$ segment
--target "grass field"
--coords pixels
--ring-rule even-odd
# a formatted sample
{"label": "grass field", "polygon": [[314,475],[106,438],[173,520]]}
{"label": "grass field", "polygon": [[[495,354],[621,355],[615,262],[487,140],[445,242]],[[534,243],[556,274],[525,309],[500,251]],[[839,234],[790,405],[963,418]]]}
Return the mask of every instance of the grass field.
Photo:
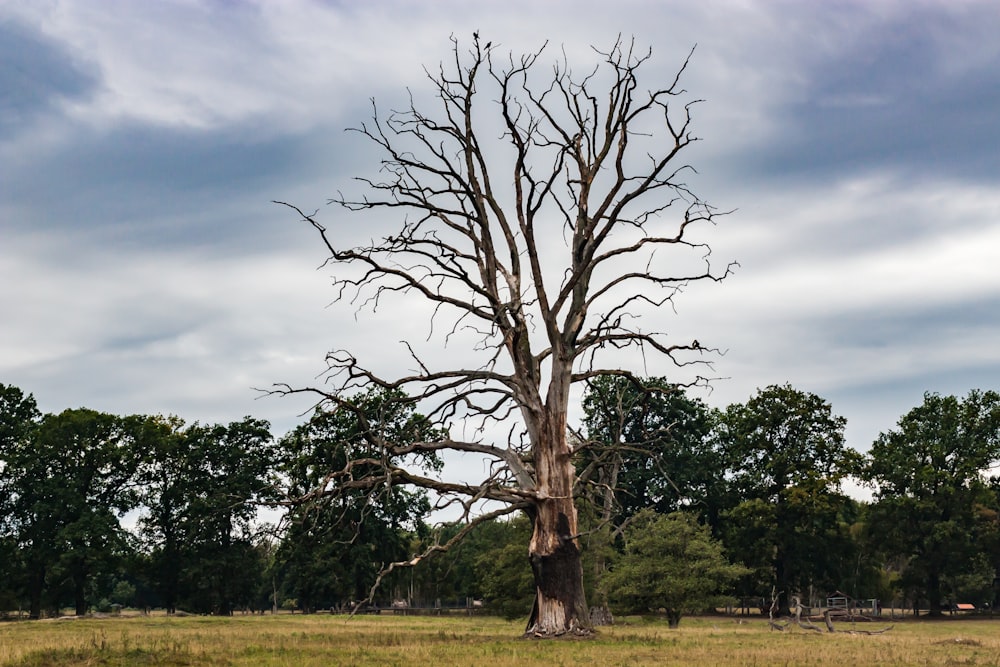
{"label": "grass field", "polygon": [[541,641],[518,639],[522,625],[488,617],[411,617],[384,615],[363,617],[282,615],[222,618],[204,617],[168,618],[164,616],[0,623],[0,666],[224,666],[439,665],[486,665],[493,667],[608,665],[702,665],[777,666],[838,665],[853,667],[892,665],[1000,665],[1000,620],[910,621],[896,624],[890,632],[881,635],[819,634],[798,629],[782,633],[770,631],[763,619],[738,623],[729,618],[684,619],[679,630],[669,630],[664,622],[632,619],[602,630],[594,639]]}

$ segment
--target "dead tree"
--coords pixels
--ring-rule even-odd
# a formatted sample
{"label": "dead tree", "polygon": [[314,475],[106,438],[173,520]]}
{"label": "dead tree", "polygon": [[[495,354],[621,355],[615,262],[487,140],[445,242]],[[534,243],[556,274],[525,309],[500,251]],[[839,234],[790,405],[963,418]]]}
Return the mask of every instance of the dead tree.
{"label": "dead tree", "polygon": [[[769,614],[769,627],[773,630],[783,631],[794,625],[806,630],[823,633],[823,629],[811,622],[809,618],[803,616],[804,607],[798,596],[792,596],[792,615],[776,618],[774,614],[777,607],[777,596],[772,592],[772,603]],[[827,608],[822,615],[827,633],[835,633],[865,635],[876,635],[885,633],[892,629],[892,625],[876,630],[859,630],[854,628],[846,630],[836,628],[831,617],[831,612]]]}
{"label": "dead tree", "polygon": [[[692,232],[721,214],[691,192],[682,177],[690,171],[678,157],[696,139],[690,132],[692,104],[678,84],[687,62],[661,87],[641,89],[638,76],[651,54],[620,38],[608,52],[594,51],[598,64],[579,77],[561,56],[550,68],[540,63],[546,47],[523,56],[505,55],[475,35],[469,49],[453,38],[450,60],[427,75],[436,98],[434,114],[420,109],[413,98],[405,109],[383,115],[373,101],[373,119],[355,130],[381,150],[381,176],[357,179],[366,194],[330,200],[350,212],[397,213],[403,219],[397,231],[362,246],[341,247],[342,232],[289,203],[319,234],[329,254],[327,264],[344,270],[335,280],[336,299],[375,309],[398,297],[428,302],[432,333],[452,341],[471,334],[479,360],[471,367],[455,368],[416,349],[414,341],[405,341],[414,370],[391,378],[376,372],[345,349],[329,352],[324,385],[311,388],[276,387],[277,393],[315,392],[327,408],[357,412],[372,453],[331,473],[314,498],[347,489],[377,492],[395,484],[431,489],[440,499],[438,507],[460,502],[470,527],[484,501],[496,507],[479,519],[523,510],[534,522],[528,553],[538,593],[526,632],[534,637],[590,632],[579,549],[572,442],[567,437],[571,386],[604,373],[631,377],[636,355],[661,355],[678,366],[707,363],[715,351],[694,342],[671,342],[656,326],[642,327],[641,313],[662,312],[682,288],[696,281],[722,281],[733,265],[716,270],[710,263],[710,248]],[[401,391],[450,436],[435,442],[392,442],[380,435],[376,420],[352,403],[352,394],[372,386]],[[475,483],[450,483],[406,464],[416,456],[444,450],[481,455],[492,461],[488,477]],[[696,368],[687,375],[686,383],[704,382]],[[424,554],[392,567],[417,563]]]}

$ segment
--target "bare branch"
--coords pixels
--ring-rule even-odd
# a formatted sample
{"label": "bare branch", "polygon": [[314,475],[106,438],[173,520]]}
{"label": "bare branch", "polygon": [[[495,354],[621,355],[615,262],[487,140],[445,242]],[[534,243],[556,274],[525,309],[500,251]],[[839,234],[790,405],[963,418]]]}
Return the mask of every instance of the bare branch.
{"label": "bare branch", "polygon": [[[652,53],[621,37],[576,75],[564,52],[549,71],[540,66],[547,45],[526,54],[501,56],[493,43],[481,44],[477,32],[466,49],[453,37],[450,59],[425,72],[434,98],[434,109],[420,108],[412,94],[404,108],[383,115],[372,101],[372,118],[353,131],[381,151],[379,174],[356,179],[363,194],[330,199],[346,213],[371,214],[379,225],[387,213],[400,216],[396,231],[352,248],[316,214],[282,201],[317,233],[329,254],[325,267],[345,267],[346,274],[334,277],[335,300],[374,310],[415,297],[430,306],[430,339],[441,338],[456,350],[471,336],[478,363],[422,356],[407,336],[403,343],[415,369],[385,377],[343,349],[328,353],[321,387],[298,389],[276,384],[272,393],[312,392],[319,407],[350,411],[360,424],[366,452],[330,474],[311,497],[408,485],[438,494],[440,507],[458,503],[466,517],[479,502],[494,501],[532,510],[535,521],[529,552],[536,565],[551,558],[570,567],[578,556],[572,444],[568,443],[570,387],[604,372],[627,374],[615,352],[636,348],[681,369],[709,363],[718,351],[700,344],[672,341],[663,332],[640,329],[641,317],[669,305],[690,283],[724,281],[735,265],[713,270],[710,247],[692,236],[693,228],[714,225],[723,214],[695,195],[683,178],[695,172],[678,158],[693,142],[691,101],[679,84],[691,53],[666,85],[643,91],[639,78]],[[442,435],[436,440],[391,441],[353,397],[372,386],[403,395],[394,399],[417,407]],[[446,450],[481,455],[489,461],[488,477],[477,484],[446,482],[411,468],[414,462]],[[572,589],[544,614],[536,609],[529,631],[556,634],[587,627],[582,584],[572,573],[562,577]],[[678,385],[708,382],[702,375],[678,379]],[[539,584],[539,606],[555,604]],[[509,442],[490,442],[502,428]],[[538,565],[536,576],[560,576]]]}

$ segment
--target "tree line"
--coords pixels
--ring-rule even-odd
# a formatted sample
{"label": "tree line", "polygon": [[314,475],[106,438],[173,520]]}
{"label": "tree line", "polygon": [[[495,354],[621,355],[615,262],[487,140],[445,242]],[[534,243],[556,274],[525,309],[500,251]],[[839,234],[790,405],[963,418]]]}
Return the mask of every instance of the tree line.
{"label": "tree line", "polygon": [[[383,607],[397,600],[423,607],[463,605],[471,598],[485,600],[486,608],[508,616],[529,615],[537,591],[525,547],[532,530],[531,514],[505,515],[469,528],[465,522],[436,523],[429,491],[387,479],[373,494],[372,473],[384,469],[367,433],[376,428],[384,439],[402,444],[447,439],[415,406],[384,390],[368,390],[353,399],[364,410],[322,409],[281,438],[272,437],[268,422],[250,417],[228,424],[190,424],[177,417],[108,414],[82,408],[42,415],[32,395],[0,383],[0,611],[24,611],[33,619],[69,606],[81,614],[118,605],[219,614],[284,607],[307,612],[349,608],[361,602]],[[957,601],[997,605],[1000,576],[1000,483],[988,473],[1000,460],[1000,394],[974,390],[964,397],[929,394],[862,454],[845,445],[845,422],[822,397],[785,385],[762,388],[745,403],[714,410],[664,379],[605,376],[591,380],[583,398],[581,423],[571,428],[585,587],[596,613],[666,611],[673,624],[684,614],[735,601],[823,597],[835,591],[927,608],[936,614]],[[415,451],[412,466],[433,478],[443,465],[431,448]],[[842,490],[848,478],[872,488],[873,502],[857,501]],[[274,526],[259,522],[261,505],[282,509]]]}

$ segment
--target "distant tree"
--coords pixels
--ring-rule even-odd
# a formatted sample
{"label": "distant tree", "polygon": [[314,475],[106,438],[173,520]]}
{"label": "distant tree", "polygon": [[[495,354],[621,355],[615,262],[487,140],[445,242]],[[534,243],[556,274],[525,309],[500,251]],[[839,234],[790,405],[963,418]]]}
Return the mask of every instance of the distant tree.
{"label": "distant tree", "polygon": [[722,534],[729,549],[758,575],[745,583],[756,588],[742,592],[759,595],[773,586],[781,593],[782,612],[787,613],[788,595],[805,591],[810,583],[833,586],[844,573],[841,555],[851,549],[849,525],[842,517],[850,502],[840,491],[840,481],[857,470],[859,455],[844,444],[845,418],[833,414],[830,404],[819,396],[795,389],[788,384],[761,389],[747,403],[731,405],[720,415],[716,435],[725,458],[731,508],[724,514]]}
{"label": "distant tree", "polygon": [[731,564],[725,555],[721,543],[714,539],[709,528],[699,523],[694,515],[686,512],[675,512],[665,516],[650,510],[643,510],[634,517],[625,530],[625,551],[604,578],[610,599],[627,611],[642,613],[665,609],[670,627],[677,627],[683,615],[700,612],[725,603],[731,585],[747,570],[743,566]]}
{"label": "distant tree", "polygon": [[[34,397],[30,394],[25,395],[22,390],[14,386],[0,383],[0,457],[6,455],[10,448],[16,447],[20,443],[24,443],[41,418],[41,414],[38,410]],[[0,475],[5,468],[0,467]]]}
{"label": "distant tree", "polygon": [[984,571],[989,565],[978,558],[983,552],[981,538],[993,531],[985,511],[992,502],[985,473],[1000,460],[1000,393],[973,390],[963,399],[931,393],[925,394],[923,404],[914,408],[900,419],[895,429],[880,434],[868,453],[863,475],[875,488],[875,504],[872,510],[870,530],[881,541],[886,552],[906,558],[899,585],[928,600],[931,615],[940,615],[946,594],[971,583],[961,579],[975,570]]}
{"label": "distant tree", "polygon": [[[419,528],[431,508],[425,494],[389,484],[373,492],[344,483],[327,487],[330,477],[341,471],[346,478],[363,479],[381,466],[379,449],[372,449],[364,429],[379,428],[381,436],[396,442],[430,441],[439,437],[426,419],[392,392],[373,390],[352,399],[367,415],[375,417],[372,422],[361,421],[353,410],[317,410],[308,422],[296,428],[281,440],[283,472],[290,486],[289,495],[295,501],[284,521],[287,527],[276,557],[287,596],[296,598],[300,607],[306,610],[367,599],[380,571],[390,562],[412,558],[410,535]],[[439,470],[442,464],[434,452],[416,452],[414,465],[429,472]]]}
{"label": "distant tree", "polygon": [[[464,606],[469,598],[482,599],[481,580],[474,561],[482,546],[476,538],[483,528],[491,526],[492,522],[481,525],[463,540],[447,551],[437,554],[421,562],[419,567],[410,569],[408,576],[409,588],[413,604],[424,606]],[[423,530],[414,531],[409,551],[414,554],[424,553],[429,546],[450,540],[462,529],[462,523],[447,522],[435,526],[425,525]]]}
{"label": "distant tree", "polygon": [[26,567],[22,557],[22,553],[14,535],[0,530],[0,619],[12,610],[20,609],[22,605],[23,583]]}
{"label": "distant tree", "polygon": [[[538,72],[542,52],[505,56],[475,35],[467,51],[454,40],[451,60],[428,75],[440,112],[429,115],[414,104],[358,128],[382,153],[380,176],[359,181],[367,193],[333,200],[348,210],[401,214],[399,230],[357,247],[341,246],[346,235],[328,229],[318,217],[293,207],[318,233],[337,271],[338,298],[375,307],[415,296],[427,304],[433,333],[452,340],[467,336],[478,361],[430,360],[411,344],[412,372],[385,376],[344,350],[329,352],[326,383],[313,389],[323,402],[363,413],[350,399],[355,389],[372,386],[401,390],[440,428],[455,427],[446,441],[395,442],[373,432],[368,442],[382,451],[366,479],[351,478],[354,488],[382,489],[386,483],[422,487],[471,507],[484,500],[501,509],[476,515],[485,522],[505,512],[526,511],[534,525],[527,551],[535,578],[536,601],[527,625],[528,634],[542,637],[589,631],[574,495],[576,476],[567,429],[572,385],[606,374],[629,376],[628,359],[614,354],[616,350],[641,350],[681,365],[697,363],[708,350],[695,341],[669,341],[661,331],[638,325],[639,314],[664,306],[691,282],[722,280],[730,271],[711,267],[708,246],[693,231],[716,220],[717,211],[695,195],[683,179],[688,171],[678,158],[691,143],[691,102],[680,101],[679,75],[650,90],[642,87],[638,75],[651,56],[620,40],[576,75],[563,60]],[[491,458],[488,477],[477,483],[452,483],[408,469],[400,462],[403,454],[446,449]],[[486,441],[500,430],[510,433],[499,445]]]}
{"label": "distant tree", "polygon": [[256,596],[266,564],[261,558],[257,520],[258,509],[262,502],[274,500],[278,482],[276,475],[278,451],[266,421],[249,417],[227,425],[191,426],[185,430],[185,438],[189,439],[190,453],[201,464],[192,474],[183,529],[186,535],[185,568],[181,577],[183,596],[193,610],[227,615],[236,607],[248,606]]}
{"label": "distant tree", "polygon": [[148,557],[143,564],[147,580],[168,614],[177,610],[181,574],[187,537],[185,532],[188,503],[194,491],[195,482],[200,473],[200,463],[191,447],[191,439],[185,437],[183,420],[177,417],[153,416],[144,421],[139,429],[139,469],[137,475],[140,486],[141,501],[144,511],[136,524]]}
{"label": "distant tree", "polygon": [[611,621],[600,580],[606,567],[606,561],[626,522],[640,510],[649,508],[663,514],[685,508],[717,523],[723,468],[721,458],[708,436],[712,430],[713,414],[700,400],[689,398],[683,389],[662,378],[636,380],[619,376],[604,376],[590,380],[583,398],[584,420],[575,459],[579,473],[578,492],[584,505],[581,509],[581,522],[585,527],[586,556],[594,576],[593,587],[597,600],[591,616],[595,623]]}
{"label": "distant tree", "polygon": [[46,415],[28,437],[7,448],[3,456],[9,507],[9,520],[16,526],[17,536],[28,570],[29,614],[34,618],[39,617],[46,592],[56,605],[63,589],[68,592],[79,615],[88,611],[88,593],[95,575],[116,565],[128,550],[127,538],[120,524],[119,515],[135,506],[137,498],[132,484],[134,465],[132,420],[85,409],[73,409],[54,415]]}
{"label": "distant tree", "polygon": [[1000,478],[993,476],[988,480],[989,494],[984,504],[979,509],[980,514],[979,521],[982,531],[981,545],[991,567],[992,577],[990,588],[985,598],[993,610],[1000,610]]}
{"label": "distant tree", "polygon": [[713,414],[702,401],[689,397],[683,388],[670,383],[665,378],[633,379],[616,376],[604,376],[590,380],[583,398],[584,420],[577,457],[581,483],[596,491],[597,503],[608,507],[612,515],[627,518],[648,507],[664,515],[682,509],[695,512],[707,519],[716,519],[714,504],[722,483],[722,457],[709,438],[714,422]]}
{"label": "distant tree", "polygon": [[5,610],[18,608],[26,587],[27,568],[19,542],[20,531],[23,527],[15,511],[19,498],[20,472],[17,463],[23,456],[23,452],[30,448],[31,435],[41,418],[34,397],[13,386],[0,383],[0,609]]}
{"label": "distant tree", "polygon": [[480,546],[476,549],[475,568],[480,580],[480,590],[489,610],[510,619],[522,617],[530,611],[535,599],[535,587],[531,569],[523,557],[525,539],[531,534],[531,523],[524,517],[516,517],[509,520],[499,520],[477,526],[473,543]]}
{"label": "distant tree", "polygon": [[149,554],[149,580],[169,612],[182,603],[194,611],[226,615],[238,606],[247,606],[256,599],[267,563],[261,557],[256,517],[260,503],[276,499],[278,452],[267,422],[250,417],[225,425],[186,425],[179,418],[147,417],[142,428],[143,456],[140,478],[143,482],[143,513],[137,524]]}

